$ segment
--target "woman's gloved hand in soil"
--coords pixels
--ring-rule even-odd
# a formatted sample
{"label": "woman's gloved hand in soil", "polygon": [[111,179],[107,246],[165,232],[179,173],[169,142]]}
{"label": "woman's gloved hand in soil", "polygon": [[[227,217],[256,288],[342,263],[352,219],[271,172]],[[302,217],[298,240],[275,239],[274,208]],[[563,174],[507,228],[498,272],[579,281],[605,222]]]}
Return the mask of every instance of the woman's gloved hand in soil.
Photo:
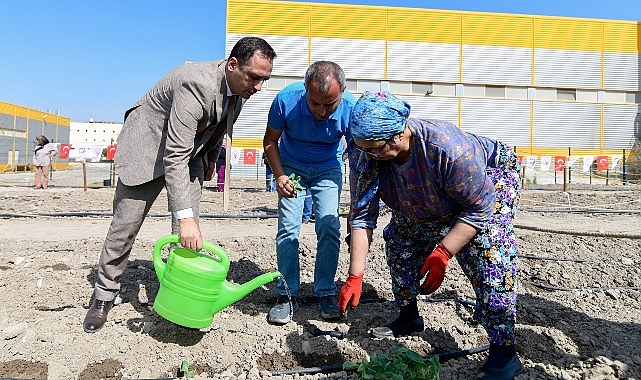
{"label": "woman's gloved hand in soil", "polygon": [[354,308],[358,305],[362,291],[362,284],[363,274],[355,276],[350,273],[344,284],[341,288],[339,296],[339,310],[342,315],[344,315],[346,311],[348,304],[351,298],[351,307]]}
{"label": "woman's gloved hand in soil", "polygon": [[454,256],[440,243],[438,243],[434,250],[426,259],[421,269],[421,277],[425,276],[427,272],[427,277],[419,289],[419,294],[431,294],[439,288],[444,279],[447,266],[449,261]]}

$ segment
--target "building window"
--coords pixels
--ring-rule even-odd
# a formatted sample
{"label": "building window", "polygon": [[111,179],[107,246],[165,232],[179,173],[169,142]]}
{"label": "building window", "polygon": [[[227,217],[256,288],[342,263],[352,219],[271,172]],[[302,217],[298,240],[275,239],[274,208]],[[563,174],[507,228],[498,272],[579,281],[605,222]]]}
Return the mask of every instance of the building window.
{"label": "building window", "polygon": [[412,93],[420,95],[427,96],[431,95],[433,92],[433,83],[419,82],[412,82]]}
{"label": "building window", "polygon": [[412,82],[394,81],[389,81],[389,91],[395,94],[411,94],[412,92]]}
{"label": "building window", "polygon": [[357,81],[352,79],[347,79],[346,82],[346,88],[351,92],[357,92],[358,86]]}
{"label": "building window", "polygon": [[557,92],[557,100],[570,101],[576,101],[576,90],[568,89],[558,89]]}
{"label": "building window", "polygon": [[465,84],[464,87],[464,96],[471,97],[481,97],[485,96],[485,86],[483,85],[471,84]]}
{"label": "building window", "polygon": [[505,86],[500,86],[486,85],[485,88],[485,96],[488,97],[505,98],[506,91]]}
{"label": "building window", "polygon": [[357,83],[357,92],[363,93],[366,91],[375,92],[375,93],[380,91],[381,89],[380,81],[368,80],[358,80]]}
{"label": "building window", "polygon": [[641,103],[641,92],[630,92],[626,93],[626,103],[633,103],[631,104],[637,103]]}

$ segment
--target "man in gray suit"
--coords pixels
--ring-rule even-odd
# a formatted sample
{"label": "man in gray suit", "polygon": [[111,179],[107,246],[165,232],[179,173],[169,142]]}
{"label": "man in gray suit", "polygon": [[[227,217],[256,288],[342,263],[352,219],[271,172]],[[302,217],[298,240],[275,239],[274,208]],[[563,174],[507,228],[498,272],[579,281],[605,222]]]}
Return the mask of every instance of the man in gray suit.
{"label": "man in gray suit", "polygon": [[270,78],[276,52],[265,40],[255,37],[244,37],[236,43],[227,59],[214,61],[184,64],[165,76],[125,113],[123,127],[118,139],[115,166],[119,176],[113,203],[113,218],[101,253],[94,292],[94,299],[86,315],[83,325],[85,332],[96,332],[103,326],[120,286],[120,279],[126,267],[133,243],[150,208],[163,188],[167,189],[169,209],[172,213],[172,233],[179,235],[182,247],[197,250],[202,248],[203,239],[198,223],[199,205],[208,152],[220,144],[227,129],[228,113],[232,113],[230,123],[236,120],[245,101],[262,87],[263,82]]}

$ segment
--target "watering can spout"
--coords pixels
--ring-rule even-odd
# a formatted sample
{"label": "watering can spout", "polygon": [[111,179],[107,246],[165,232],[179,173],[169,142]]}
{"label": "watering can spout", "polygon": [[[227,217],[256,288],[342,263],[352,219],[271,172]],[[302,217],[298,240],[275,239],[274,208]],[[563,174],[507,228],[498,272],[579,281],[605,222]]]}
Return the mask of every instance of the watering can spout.
{"label": "watering can spout", "polygon": [[227,281],[223,282],[218,298],[215,303],[213,313],[214,314],[244,297],[259,287],[269,283],[277,278],[281,275],[280,272],[276,271],[263,274],[241,285],[234,284]]}

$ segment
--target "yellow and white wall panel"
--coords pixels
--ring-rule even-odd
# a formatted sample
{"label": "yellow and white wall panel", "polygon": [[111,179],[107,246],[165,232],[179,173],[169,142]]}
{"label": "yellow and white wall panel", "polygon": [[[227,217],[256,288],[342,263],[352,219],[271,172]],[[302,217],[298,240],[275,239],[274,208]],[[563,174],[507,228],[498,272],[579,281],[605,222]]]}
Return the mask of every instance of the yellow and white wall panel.
{"label": "yellow and white wall panel", "polygon": [[462,38],[461,42],[462,50],[462,65],[461,82],[466,83],[483,83],[488,84],[531,85],[532,71],[532,49],[533,25],[530,17],[514,15],[487,13],[462,12]]}
{"label": "yellow and white wall panel", "polygon": [[[464,129],[498,138],[531,152],[537,150],[563,151],[569,147],[594,153],[630,148],[641,95],[641,22],[410,8],[267,0],[228,0],[227,41],[228,49],[242,35],[262,36],[278,51],[272,76],[280,76],[264,96],[271,96],[286,83],[301,79],[310,63],[319,60],[334,60],[343,67],[356,97],[364,90],[389,89],[412,104],[412,115],[416,117],[441,118],[455,123]],[[261,122],[247,121],[247,137],[252,124],[263,133],[263,121],[268,109],[261,110],[257,97],[253,116]]]}
{"label": "yellow and white wall panel", "polygon": [[[13,170],[19,165],[27,167],[31,163],[33,149],[35,145],[35,137],[39,135],[45,135],[51,142],[60,143],[69,141],[70,125],[70,118],[59,115],[0,101],[0,171]],[[59,163],[55,167],[62,167]]]}
{"label": "yellow and white wall panel", "polygon": [[604,89],[618,89],[632,91],[641,91],[641,22],[617,21],[608,21],[604,23],[603,40],[604,62]]}
{"label": "yellow and white wall panel", "polygon": [[399,80],[443,82],[455,83],[460,80],[460,58],[461,18],[460,14],[443,11],[419,9],[395,8],[387,8],[387,80]]}

